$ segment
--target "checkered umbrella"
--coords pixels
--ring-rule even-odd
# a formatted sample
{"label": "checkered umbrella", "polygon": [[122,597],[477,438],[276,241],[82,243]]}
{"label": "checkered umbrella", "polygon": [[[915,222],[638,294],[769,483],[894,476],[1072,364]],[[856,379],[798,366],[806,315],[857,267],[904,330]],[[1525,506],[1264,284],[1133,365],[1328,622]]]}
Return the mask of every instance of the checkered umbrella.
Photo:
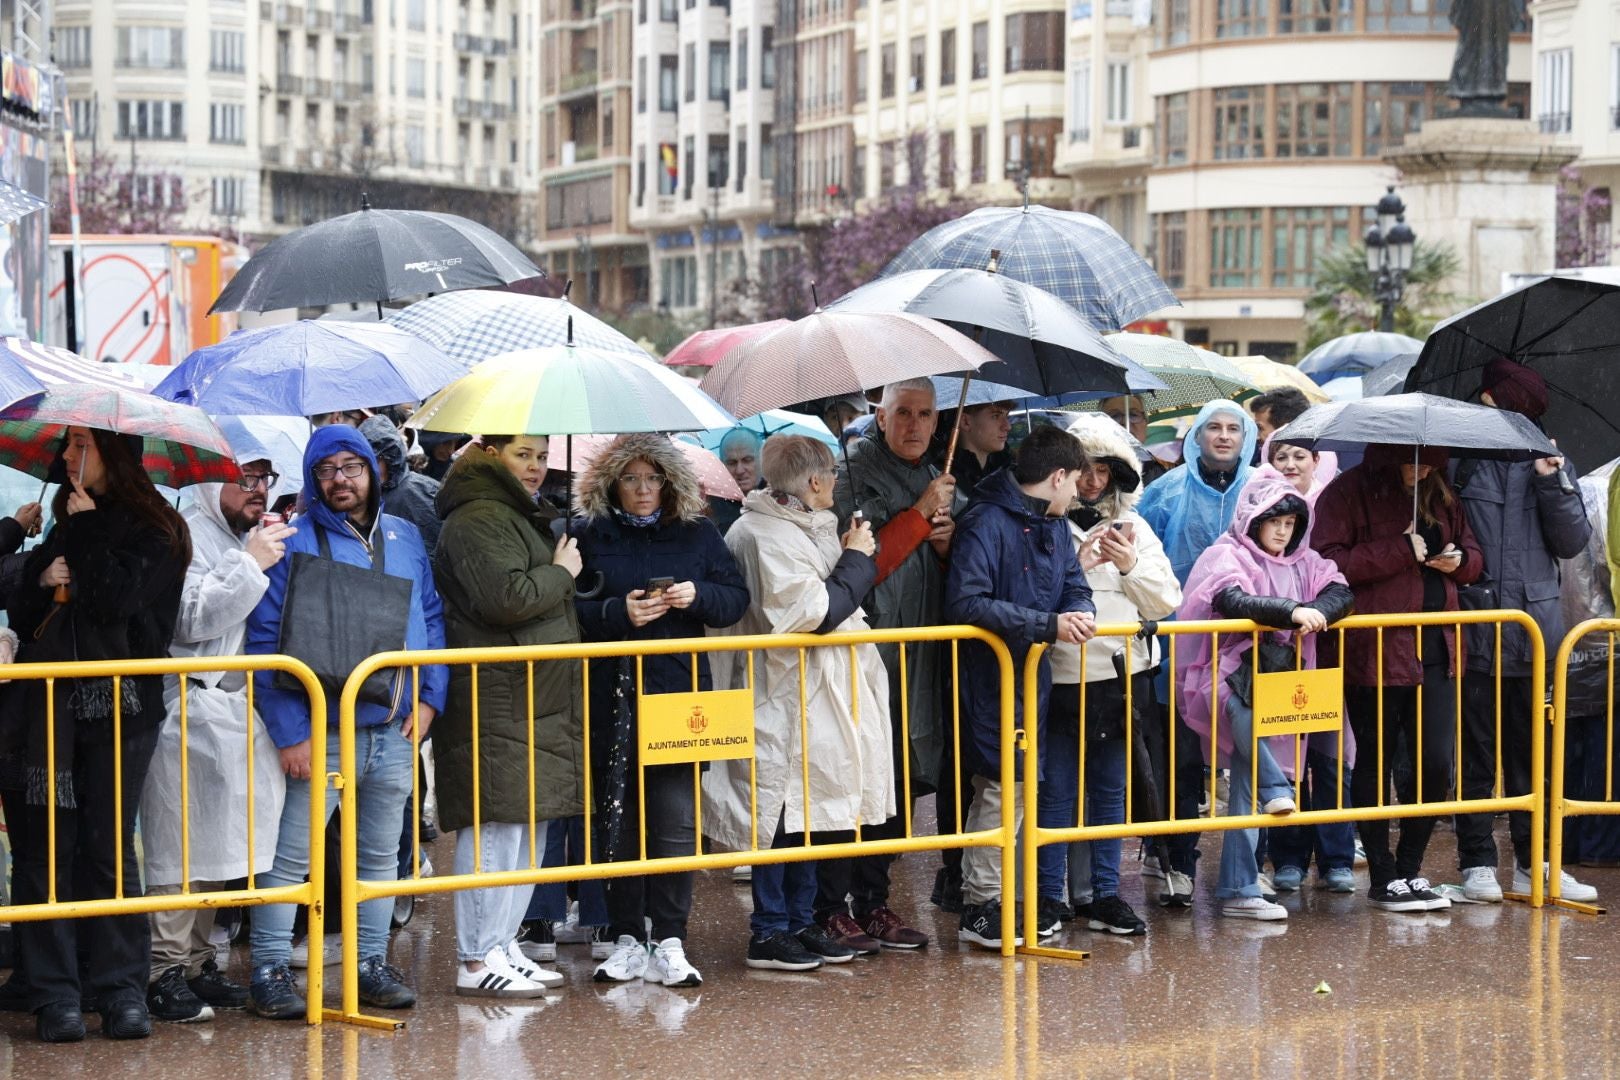
{"label": "checkered umbrella", "polygon": [[[1181,340],[1159,335],[1122,333],[1107,337],[1114,349],[1166,383],[1167,389],[1140,393],[1145,409],[1150,416],[1196,411],[1211,400],[1234,397],[1252,392],[1254,386],[1247,376],[1218,354],[1189,345]],[[1078,412],[1096,407],[1096,402],[1066,407]]]}
{"label": "checkered umbrella", "polygon": [[883,277],[920,269],[986,268],[994,251],[1000,251],[996,271],[1054,294],[1077,308],[1094,328],[1113,332],[1155,311],[1178,304],[1177,299],[1142,256],[1101,219],[1088,214],[1036,206],[1017,207],[981,207],[957,219],[934,227],[906,247],[883,271]]}
{"label": "checkered umbrella", "polygon": [[0,181],[0,225],[9,225],[28,215],[48,207],[48,202],[9,182]]}
{"label": "checkered umbrella", "polygon": [[568,323],[572,320],[572,345],[613,352],[628,352],[646,358],[647,354],[635,342],[600,320],[580,310],[565,300],[493,291],[461,291],[424,299],[389,317],[388,322],[431,343],[450,356],[471,365],[504,353],[568,343]]}

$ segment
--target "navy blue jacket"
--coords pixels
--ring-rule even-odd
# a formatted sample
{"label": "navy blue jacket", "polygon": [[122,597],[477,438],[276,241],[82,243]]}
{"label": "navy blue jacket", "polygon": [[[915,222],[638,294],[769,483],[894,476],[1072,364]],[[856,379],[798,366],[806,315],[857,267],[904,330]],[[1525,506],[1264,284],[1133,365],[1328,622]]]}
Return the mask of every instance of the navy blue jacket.
{"label": "navy blue jacket", "polygon": [[[1012,654],[1018,696],[1022,693],[1022,664],[1033,643],[1056,641],[1058,612],[1094,612],[1090,590],[1074,550],[1065,517],[1050,517],[1033,507],[1016,482],[1011,469],[1001,469],[987,476],[974,491],[971,501],[956,523],[945,592],[946,615],[950,622],[974,625],[1002,637]],[[999,668],[991,649],[978,642],[966,642],[960,652],[959,687],[970,738],[963,741],[962,759],[977,775],[999,778],[1001,746]],[[1051,681],[1049,662],[1043,658],[1040,669],[1037,725],[1044,719]],[[1020,761],[1015,775],[1023,776]],[[1016,727],[1028,721],[1015,719]]]}

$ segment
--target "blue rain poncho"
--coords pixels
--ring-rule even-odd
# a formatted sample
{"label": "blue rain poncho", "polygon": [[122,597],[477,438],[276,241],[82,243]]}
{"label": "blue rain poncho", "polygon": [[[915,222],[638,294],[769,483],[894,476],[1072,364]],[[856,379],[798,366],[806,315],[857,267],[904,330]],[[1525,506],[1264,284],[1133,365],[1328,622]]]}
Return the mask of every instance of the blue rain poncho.
{"label": "blue rain poncho", "polygon": [[[1135,509],[1162,541],[1177,579],[1184,585],[1197,557],[1227,530],[1237,505],[1239,493],[1253,472],[1251,465],[1257,440],[1257,427],[1244,408],[1231,400],[1219,399],[1206,403],[1183,440],[1183,465],[1165,474],[1147,487]],[[1204,480],[1197,465],[1199,457],[1198,436],[1205,424],[1221,411],[1240,417],[1243,428],[1243,440],[1235,477],[1223,493]]]}

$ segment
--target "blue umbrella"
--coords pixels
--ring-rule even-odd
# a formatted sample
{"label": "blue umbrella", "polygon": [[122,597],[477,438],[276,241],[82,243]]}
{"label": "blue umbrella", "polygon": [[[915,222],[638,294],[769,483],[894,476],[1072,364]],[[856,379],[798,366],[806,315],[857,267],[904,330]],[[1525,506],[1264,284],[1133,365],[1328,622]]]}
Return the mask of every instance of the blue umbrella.
{"label": "blue umbrella", "polygon": [[1338,377],[1363,375],[1401,354],[1421,351],[1423,342],[1405,335],[1378,331],[1365,331],[1340,336],[1322,344],[1305,356],[1297,365],[1299,370],[1321,385]]}
{"label": "blue umbrella", "polygon": [[301,416],[419,401],[466,374],[468,367],[414,335],[385,324],[299,321],[235,333],[224,341],[195,351],[155,388],[154,393],[169,400],[196,405],[213,415],[266,415]]}
{"label": "blue umbrella", "polygon": [[[763,438],[776,435],[799,435],[814,438],[836,449],[840,442],[820,419],[811,415],[787,410],[773,409],[742,419],[733,427],[722,427],[701,432],[699,441],[706,449],[717,452],[722,441],[731,431],[741,428],[754,432]],[[959,387],[961,379],[946,380]]]}
{"label": "blue umbrella", "polygon": [[310,432],[308,423],[294,416],[220,416],[217,422],[232,450],[238,464],[267,459],[280,478],[271,499],[302,490],[303,456]]}

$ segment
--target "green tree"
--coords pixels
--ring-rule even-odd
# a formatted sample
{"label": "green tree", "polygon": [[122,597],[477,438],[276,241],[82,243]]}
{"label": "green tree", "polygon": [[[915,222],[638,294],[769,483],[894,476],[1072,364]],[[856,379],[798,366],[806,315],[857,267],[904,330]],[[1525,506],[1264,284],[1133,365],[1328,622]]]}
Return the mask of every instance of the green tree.
{"label": "green tree", "polygon": [[[1356,244],[1331,250],[1319,260],[1317,275],[1305,303],[1307,329],[1306,352],[1327,340],[1353,332],[1378,329],[1380,307],[1375,297],[1375,274],[1366,267],[1364,248]],[[1420,339],[1425,338],[1434,324],[1459,308],[1459,298],[1446,287],[1461,268],[1460,260],[1451,245],[1420,240],[1415,245],[1412,270],[1407,271],[1402,299],[1395,309],[1395,331]]]}

